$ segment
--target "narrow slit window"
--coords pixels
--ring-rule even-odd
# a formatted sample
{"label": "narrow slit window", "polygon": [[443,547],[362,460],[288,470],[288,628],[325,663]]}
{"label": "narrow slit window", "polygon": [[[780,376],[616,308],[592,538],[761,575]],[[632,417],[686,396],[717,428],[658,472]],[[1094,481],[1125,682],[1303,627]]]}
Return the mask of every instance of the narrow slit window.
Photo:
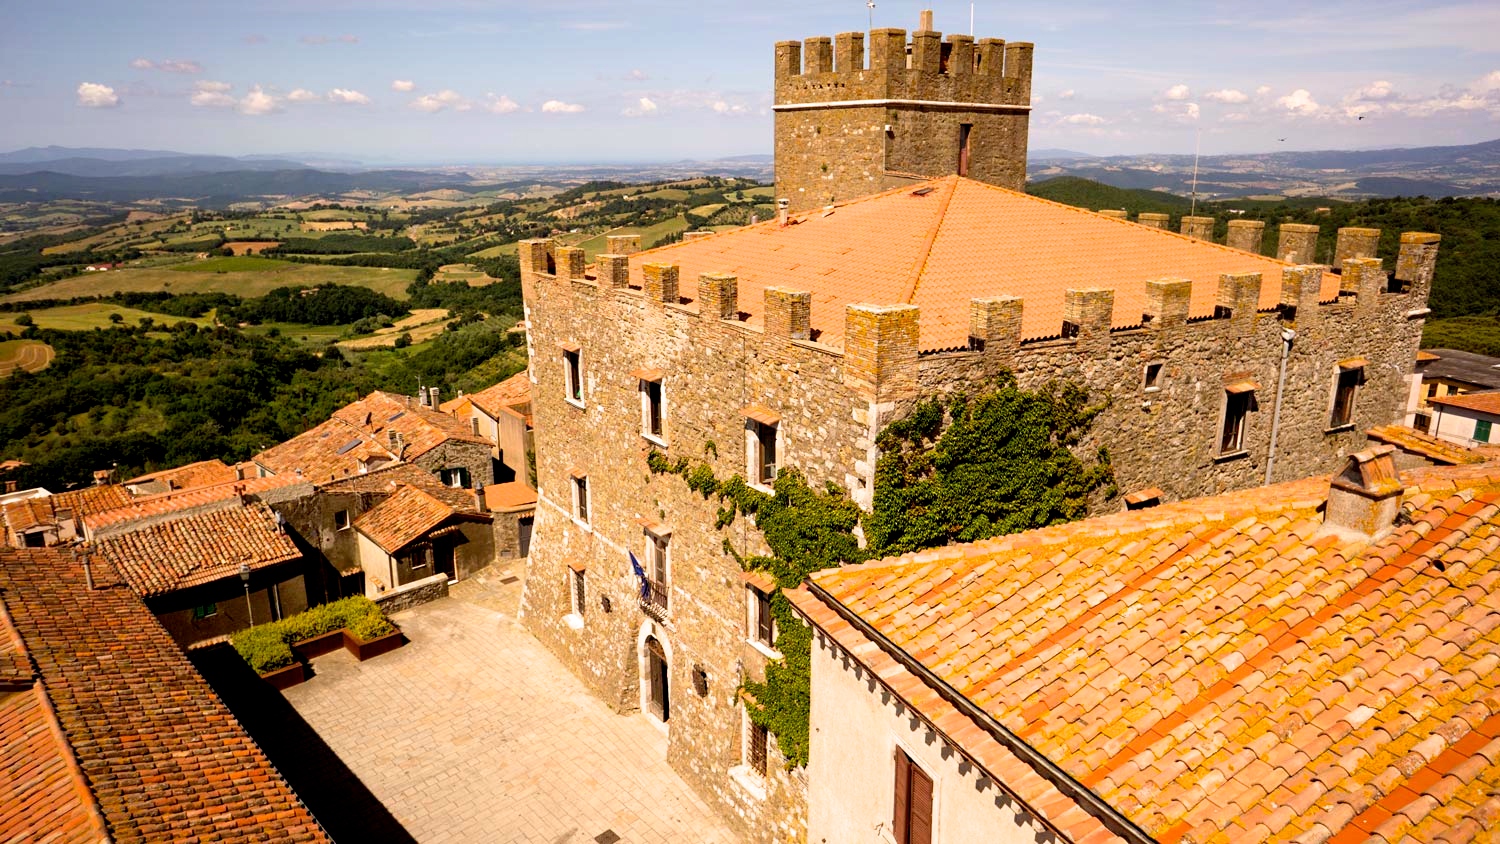
{"label": "narrow slit window", "polygon": [[965,177],[969,175],[971,151],[972,124],[959,124],[959,142],[957,175]]}
{"label": "narrow slit window", "polygon": [[778,469],[777,436],[778,426],[757,421],[751,421],[751,457],[749,469],[752,477],[756,483],[769,486],[774,483]]}
{"label": "narrow slit window", "polygon": [[657,380],[641,380],[642,406],[642,433],[659,440],[663,438],[664,432],[664,412],[662,383]]}
{"label": "narrow slit window", "polygon": [[1330,416],[1329,427],[1334,428],[1350,425],[1353,420],[1353,413],[1357,389],[1364,379],[1364,367],[1354,367],[1340,368],[1336,378],[1334,398]]}
{"label": "narrow slit window", "polygon": [[1244,449],[1244,439],[1247,417],[1252,405],[1254,391],[1250,389],[1230,387],[1226,392],[1224,416],[1221,434],[1220,454],[1238,453]]}
{"label": "narrow slit window", "polygon": [[581,360],[581,351],[575,350],[564,350],[565,376],[565,396],[569,401],[580,404],[583,402],[583,394]]}
{"label": "narrow slit window", "polygon": [[574,489],[574,514],[576,519],[583,524],[589,524],[589,494],[588,481],[586,477],[575,477],[573,481]]}
{"label": "narrow slit window", "polygon": [[580,617],[585,613],[587,595],[586,591],[585,570],[571,570],[573,612]]}

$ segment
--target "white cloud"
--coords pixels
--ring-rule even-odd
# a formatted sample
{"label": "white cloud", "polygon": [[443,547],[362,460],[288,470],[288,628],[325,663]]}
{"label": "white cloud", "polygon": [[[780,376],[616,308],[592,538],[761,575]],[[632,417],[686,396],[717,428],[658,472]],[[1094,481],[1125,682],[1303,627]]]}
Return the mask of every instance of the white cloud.
{"label": "white cloud", "polygon": [[1211,91],[1203,95],[1204,98],[1211,101],[1227,104],[1239,104],[1248,102],[1249,98],[1244,92],[1236,89],[1220,89],[1222,90]]}
{"label": "white cloud", "polygon": [[1494,70],[1482,77],[1470,86],[1471,89],[1482,93],[1489,93],[1500,92],[1500,70]]}
{"label": "white cloud", "polygon": [[1276,99],[1276,105],[1291,114],[1298,116],[1309,116],[1317,114],[1322,109],[1307,89],[1297,89],[1290,94]]}
{"label": "white cloud", "polygon": [[1072,100],[1075,96],[1075,91],[1072,89],[1067,89],[1057,94],[1057,98],[1061,100]]}
{"label": "white cloud", "polygon": [[644,81],[650,78],[643,70],[637,68],[630,71],[624,76],[625,79],[631,81]]}
{"label": "white cloud", "polygon": [[1090,113],[1076,113],[1060,117],[1057,122],[1064,125],[1081,126],[1098,126],[1103,125],[1109,122],[1106,118]]}
{"label": "white cloud", "polygon": [[391,90],[398,92],[410,92],[414,90],[416,84],[411,80],[398,80],[392,80],[391,86]]}
{"label": "white cloud", "polygon": [[308,103],[321,101],[321,97],[315,92],[302,88],[298,88],[291,91],[287,96],[287,101],[295,103]]}
{"label": "white cloud", "polygon": [[1177,101],[1186,100],[1191,96],[1189,87],[1185,84],[1177,84],[1167,89],[1163,95],[1167,100]]}
{"label": "white cloud", "polygon": [[177,60],[170,60],[154,61],[144,58],[136,58],[129,63],[132,68],[144,70],[155,70],[172,73],[193,74],[200,73],[204,70],[197,61]]}
{"label": "white cloud", "polygon": [[195,83],[194,92],[190,97],[189,102],[195,107],[229,107],[235,105],[235,100],[229,93],[231,87],[229,83],[204,80]]}
{"label": "white cloud", "polygon": [[585,111],[585,107],[580,104],[569,103],[554,99],[544,102],[540,110],[545,113],[580,113]]}
{"label": "white cloud", "polygon": [[483,108],[489,112],[497,114],[509,114],[520,110],[520,105],[508,96],[488,93]]}
{"label": "white cloud", "polygon": [[239,100],[237,107],[240,112],[249,115],[262,115],[282,110],[280,100],[272,94],[266,91],[259,85],[254,85],[244,97]]}
{"label": "white cloud", "polygon": [[370,98],[357,90],[336,88],[330,90],[327,95],[328,100],[334,103],[352,105],[366,105],[371,102]]}
{"label": "white cloud", "polygon": [[1272,88],[1267,85],[1263,85],[1256,88],[1255,92],[1256,96],[1260,96],[1263,97],[1268,95],[1272,92]]}
{"label": "white cloud", "polygon": [[456,110],[467,110],[469,104],[460,94],[450,89],[445,89],[435,93],[423,95],[415,99],[410,103],[411,107],[424,112],[434,113],[450,107]]}
{"label": "white cloud", "polygon": [[640,97],[636,105],[623,109],[622,114],[627,117],[639,117],[648,116],[654,114],[658,111],[658,106],[654,101],[647,97]]}
{"label": "white cloud", "polygon": [[1195,121],[1199,119],[1200,115],[1200,106],[1196,103],[1187,103],[1185,107],[1184,113],[1187,119]]}
{"label": "white cloud", "polygon": [[78,106],[93,108],[109,108],[118,106],[121,101],[113,88],[104,84],[89,82],[82,82],[76,90]]}

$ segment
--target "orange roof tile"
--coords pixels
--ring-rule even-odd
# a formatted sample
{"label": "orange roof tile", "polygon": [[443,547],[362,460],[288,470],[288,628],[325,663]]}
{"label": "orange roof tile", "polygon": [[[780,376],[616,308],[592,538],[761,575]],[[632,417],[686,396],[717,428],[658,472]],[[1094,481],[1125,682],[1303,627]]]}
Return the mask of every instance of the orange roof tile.
{"label": "orange roof tile", "polygon": [[1419,362],[1428,362],[1441,359],[1441,356],[1424,349],[1419,349],[1416,354],[1415,360]]}
{"label": "orange roof tile", "polygon": [[483,390],[462,396],[444,403],[439,408],[444,412],[451,413],[465,401],[470,402],[493,418],[497,418],[504,408],[529,403],[531,385],[527,373],[522,371]]}
{"label": "orange roof tile", "polygon": [[106,484],[86,487],[57,494],[52,497],[54,508],[58,511],[71,511],[74,518],[79,518],[125,505],[131,501],[132,496],[124,486],[115,484]]}
{"label": "orange roof tile", "polygon": [[[819,342],[841,347],[847,304],[916,304],[920,309],[922,351],[968,346],[970,299],[1000,295],[1023,297],[1023,338],[1053,337],[1061,333],[1065,291],[1070,288],[1111,288],[1115,291],[1113,326],[1126,327],[1141,324],[1148,280],[1169,277],[1193,279],[1190,316],[1213,315],[1220,274],[1262,272],[1261,308],[1277,305],[1284,262],[1068,206],[961,177],[953,176],[843,203],[830,214],[820,210],[794,215],[788,227],[772,221],[630,255],[631,271],[639,286],[643,265],[654,261],[679,265],[681,296],[695,300],[701,273],[729,273],[738,276],[739,309],[754,323],[763,323],[764,289],[778,285],[811,293],[811,325]],[[1339,280],[1330,273],[1323,278],[1322,299],[1336,298]]]}
{"label": "orange roof tile", "polygon": [[143,475],[126,481],[125,485],[143,485],[156,482],[172,490],[188,489],[237,480],[238,476],[234,467],[228,465],[219,460],[206,460],[186,465]]}
{"label": "orange roof tile", "polygon": [[232,501],[246,496],[295,485],[302,480],[294,476],[270,476],[252,478],[152,495],[137,496],[123,506],[97,512],[84,518],[85,525],[92,531],[100,531],[136,520],[150,518],[176,512],[184,512]]}
{"label": "orange roof tile", "polygon": [[269,506],[258,503],[212,511],[153,524],[98,540],[92,549],[110,561],[140,596],[154,597],[225,578],[236,577],[242,563],[257,571],[302,556],[290,538],[281,530]]}
{"label": "orange roof tile", "polygon": [[58,524],[51,497],[19,500],[5,505],[3,514],[6,525],[12,532],[21,532],[39,526]]}
{"label": "orange roof tile", "polygon": [[[1500,785],[1500,753],[1487,751],[1500,729],[1500,462],[1408,472],[1401,524],[1373,543],[1321,532],[1327,476],[1168,505],[819,573],[811,581],[1160,841],[1290,840],[1372,828],[1397,815],[1415,840],[1433,840],[1442,831],[1493,817],[1482,805]],[[932,720],[952,716],[921,683],[904,688],[909,703]],[[788,595],[810,617],[846,637],[838,622],[815,618],[822,603],[802,589]],[[997,752],[998,743],[969,731],[953,739],[975,756]],[[1065,800],[1039,809],[1055,818],[1072,803]]]}
{"label": "orange roof tile", "polygon": [[1493,391],[1468,393],[1428,399],[1429,403],[1477,411],[1483,413],[1495,415],[1500,415],[1500,390]]}
{"label": "orange roof tile", "polygon": [[421,490],[460,512],[477,512],[477,503],[472,492],[468,489],[445,486],[431,473],[411,464],[397,463],[363,474],[321,484],[317,486],[318,491],[335,492],[353,492],[393,494],[403,486],[410,486]]}
{"label": "orange roof tile", "polygon": [[486,504],[489,509],[500,512],[516,512],[533,509],[538,498],[536,490],[520,480],[506,483],[490,485],[484,489]]}
{"label": "orange roof tile", "polygon": [[437,498],[415,487],[402,485],[390,497],[363,513],[353,521],[353,526],[389,554],[394,554],[448,519],[458,514],[456,510]]}
{"label": "orange roof tile", "polygon": [[1488,458],[1475,449],[1453,443],[1399,424],[1393,424],[1369,429],[1366,433],[1370,439],[1394,445],[1405,451],[1419,455],[1439,464],[1454,465],[1483,462]]}
{"label": "orange roof tile", "polygon": [[0,778],[0,838],[7,841],[206,840],[221,842],[329,840],[277,771],[137,596],[128,591],[106,561],[94,563],[95,590],[87,587],[81,565],[57,549],[0,549],[0,642],[9,641],[27,656],[24,676],[8,678],[17,691],[0,698],[0,736],[4,737],[6,775]]}

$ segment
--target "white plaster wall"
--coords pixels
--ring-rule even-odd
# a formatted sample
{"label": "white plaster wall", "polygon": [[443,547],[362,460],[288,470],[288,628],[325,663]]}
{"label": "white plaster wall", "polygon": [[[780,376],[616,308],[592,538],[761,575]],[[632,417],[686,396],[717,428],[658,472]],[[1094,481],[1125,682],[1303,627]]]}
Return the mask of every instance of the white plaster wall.
{"label": "white plaster wall", "polygon": [[943,739],[916,718],[878,683],[871,672],[857,661],[847,659],[821,635],[815,635],[812,653],[811,731],[808,769],[809,809],[808,844],[891,844],[896,748],[901,748],[934,780],[933,841],[939,844],[1030,844],[1054,838],[981,772],[944,745]]}
{"label": "white plaster wall", "polygon": [[394,560],[364,534],[356,531],[359,562],[365,574],[365,593],[367,597],[374,598],[396,586],[393,579]]}
{"label": "white plaster wall", "polygon": [[1500,444],[1500,417],[1465,408],[1437,405],[1434,409],[1434,434],[1444,440],[1467,446],[1477,444],[1473,437],[1476,420],[1489,420],[1492,424],[1490,442]]}

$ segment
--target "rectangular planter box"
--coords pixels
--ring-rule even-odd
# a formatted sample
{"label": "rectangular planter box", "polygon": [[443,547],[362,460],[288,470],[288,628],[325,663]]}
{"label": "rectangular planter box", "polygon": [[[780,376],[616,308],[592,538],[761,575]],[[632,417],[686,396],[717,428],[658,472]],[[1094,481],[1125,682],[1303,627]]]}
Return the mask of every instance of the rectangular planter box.
{"label": "rectangular planter box", "polygon": [[361,641],[344,631],[344,645],[358,660],[363,661],[393,650],[405,643],[401,632],[398,630],[391,633],[369,641]]}
{"label": "rectangular planter box", "polygon": [[333,651],[343,646],[344,635],[342,630],[337,630],[297,642],[291,646],[294,653],[302,659],[310,659]]}
{"label": "rectangular planter box", "polygon": [[304,667],[301,662],[295,662],[289,666],[259,675],[268,683],[278,690],[284,690],[301,683],[306,679]]}

